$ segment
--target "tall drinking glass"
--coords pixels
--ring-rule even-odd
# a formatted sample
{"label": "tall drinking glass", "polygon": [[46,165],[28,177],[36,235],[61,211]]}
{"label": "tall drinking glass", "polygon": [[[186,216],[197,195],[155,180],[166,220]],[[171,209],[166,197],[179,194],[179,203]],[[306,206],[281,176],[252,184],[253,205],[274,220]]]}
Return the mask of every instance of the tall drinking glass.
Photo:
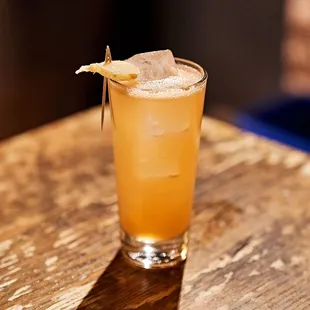
{"label": "tall drinking glass", "polygon": [[189,74],[200,74],[200,80],[192,85],[168,87],[139,87],[122,84],[109,80],[109,92],[111,113],[113,124],[113,141],[120,223],[121,231],[122,252],[130,261],[145,268],[168,267],[186,259],[188,248],[188,233],[193,199],[200,135],[200,131],[207,77],[206,71],[198,65],[188,60],[175,58],[177,66],[190,69]]}

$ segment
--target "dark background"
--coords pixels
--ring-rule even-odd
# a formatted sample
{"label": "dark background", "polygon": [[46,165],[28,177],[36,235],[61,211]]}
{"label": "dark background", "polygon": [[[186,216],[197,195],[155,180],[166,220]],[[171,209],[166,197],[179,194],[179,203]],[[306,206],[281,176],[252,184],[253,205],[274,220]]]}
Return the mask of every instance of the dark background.
{"label": "dark background", "polygon": [[280,91],[281,73],[281,50],[283,39],[285,1],[278,0],[220,0],[166,1],[58,0],[51,1],[43,0],[0,0],[0,138],[4,138],[101,103],[102,77],[84,74],[77,76],[73,73],[80,65],[103,60],[106,44],[110,45],[114,59],[124,59],[136,53],[169,48],[177,56],[196,61],[209,71],[206,112],[224,119],[233,111],[252,105],[257,99],[269,97]]}

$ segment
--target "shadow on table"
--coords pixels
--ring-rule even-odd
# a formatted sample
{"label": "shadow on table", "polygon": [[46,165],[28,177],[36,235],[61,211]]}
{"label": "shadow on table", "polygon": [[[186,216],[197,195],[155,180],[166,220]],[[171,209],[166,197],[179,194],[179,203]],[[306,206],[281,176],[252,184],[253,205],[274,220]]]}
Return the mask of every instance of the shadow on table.
{"label": "shadow on table", "polygon": [[184,268],[184,263],[172,268],[157,270],[146,270],[131,266],[119,251],[104,272],[98,279],[93,288],[83,300],[76,310],[89,309],[111,309],[115,310],[132,309],[139,310],[146,309],[150,310],[154,309],[177,310],[179,302]]}

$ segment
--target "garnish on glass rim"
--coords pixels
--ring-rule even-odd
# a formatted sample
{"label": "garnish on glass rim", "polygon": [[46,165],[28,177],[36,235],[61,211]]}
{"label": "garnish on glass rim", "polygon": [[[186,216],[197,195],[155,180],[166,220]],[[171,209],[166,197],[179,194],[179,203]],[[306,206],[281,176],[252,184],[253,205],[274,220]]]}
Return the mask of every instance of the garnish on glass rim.
{"label": "garnish on glass rim", "polygon": [[123,82],[135,80],[140,72],[139,68],[132,64],[128,62],[124,61],[112,61],[111,53],[108,45],[106,49],[105,61],[100,63],[95,63],[88,65],[81,66],[75,73],[78,74],[82,72],[88,72],[97,73],[101,74],[104,78],[103,83],[102,102],[101,125],[101,130],[103,126],[104,116],[104,111],[106,95],[107,87],[107,79],[115,80],[116,81]]}

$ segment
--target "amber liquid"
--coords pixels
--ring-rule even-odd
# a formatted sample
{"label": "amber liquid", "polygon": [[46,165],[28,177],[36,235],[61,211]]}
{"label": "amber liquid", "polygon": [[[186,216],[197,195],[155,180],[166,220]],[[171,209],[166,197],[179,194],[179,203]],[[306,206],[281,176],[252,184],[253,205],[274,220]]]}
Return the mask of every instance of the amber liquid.
{"label": "amber liquid", "polygon": [[155,94],[148,96],[138,96],[129,92],[115,83],[110,81],[109,85],[111,106],[114,124],[114,131],[113,136],[120,223],[122,229],[128,234],[142,241],[160,241],[172,239],[186,232],[189,226],[191,213],[200,135],[200,131],[205,89],[205,85],[188,93],[172,94],[168,96]]}

